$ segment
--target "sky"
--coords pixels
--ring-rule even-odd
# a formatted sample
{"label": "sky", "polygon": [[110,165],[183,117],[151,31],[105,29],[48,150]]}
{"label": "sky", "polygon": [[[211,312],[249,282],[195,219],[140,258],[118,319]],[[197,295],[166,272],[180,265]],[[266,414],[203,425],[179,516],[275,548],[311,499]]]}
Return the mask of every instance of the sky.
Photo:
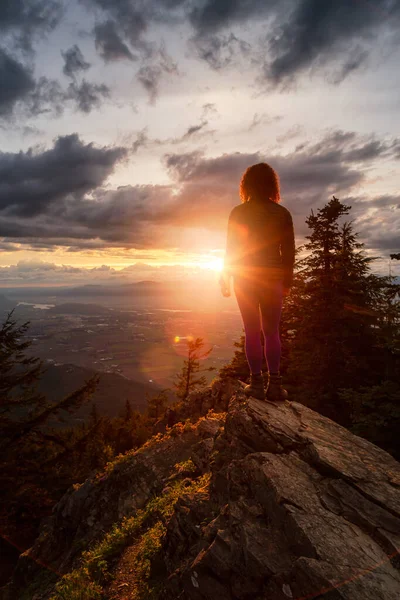
{"label": "sky", "polygon": [[[400,250],[399,169],[400,159],[400,77],[400,0],[0,0],[0,286],[67,285],[81,283],[108,283],[201,276],[222,264],[229,211],[240,202],[238,192],[241,175],[248,166],[265,160],[276,169],[281,179],[282,202],[293,214],[297,246],[305,242],[307,215],[321,207],[334,195],[352,207],[349,216],[369,255],[378,257],[373,269],[387,275],[391,254]],[[400,274],[399,263],[392,262],[392,274]]]}

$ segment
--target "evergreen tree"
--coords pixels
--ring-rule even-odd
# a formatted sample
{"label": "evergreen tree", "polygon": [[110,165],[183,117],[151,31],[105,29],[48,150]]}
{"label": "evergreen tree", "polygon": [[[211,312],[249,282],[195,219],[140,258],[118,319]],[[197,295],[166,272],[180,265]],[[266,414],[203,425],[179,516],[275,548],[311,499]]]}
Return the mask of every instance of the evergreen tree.
{"label": "evergreen tree", "polygon": [[312,232],[307,237],[308,241],[302,249],[309,254],[297,263],[297,273],[287,309],[282,315],[286,331],[291,331],[291,341],[288,373],[296,399],[306,404],[345,425],[350,425],[349,409],[338,393],[341,388],[357,387],[374,383],[382,371],[382,360],[379,337],[379,304],[388,281],[370,273],[370,262],[375,259],[365,256],[362,245],[358,240],[350,221],[340,225],[340,220],[351,209],[334,197],[315,215],[312,211],[306,222]]}
{"label": "evergreen tree", "polygon": [[248,380],[250,372],[245,353],[245,336],[241,334],[240,340],[234,342],[235,351],[231,361],[222,367],[219,372],[221,379],[229,378],[229,377],[238,379],[244,382]]}
{"label": "evergreen tree", "polygon": [[125,406],[124,414],[123,418],[125,422],[130,422],[130,421],[132,417],[132,407],[129,399],[126,399]]}
{"label": "evergreen tree", "polygon": [[194,341],[190,340],[187,341],[188,354],[181,371],[176,377],[174,384],[175,393],[179,400],[185,401],[191,391],[200,386],[205,386],[207,382],[205,376],[199,376],[200,372],[215,370],[211,367],[202,370],[200,361],[205,359],[210,355],[212,348],[203,352],[202,349],[204,345],[204,342],[202,338],[196,338]]}
{"label": "evergreen tree", "polygon": [[153,423],[157,422],[161,417],[163,415],[169,400],[168,397],[168,389],[164,389],[157,393],[157,395],[152,397],[148,397],[147,402],[147,415],[150,421]]}
{"label": "evergreen tree", "polygon": [[91,405],[91,407],[89,419],[89,423],[92,427],[98,424],[99,418],[97,407],[95,403],[93,402]]}
{"label": "evergreen tree", "polygon": [[43,364],[38,358],[27,355],[32,342],[25,337],[29,326],[28,322],[18,326],[11,311],[2,325],[0,331],[0,424],[4,434],[13,423],[6,415],[17,409],[21,410],[26,413],[34,411],[33,406],[37,409],[45,403],[45,398],[34,390],[34,385],[43,372]]}
{"label": "evergreen tree", "polygon": [[351,421],[350,430],[354,433],[367,439],[393,455],[396,459],[400,461],[400,447],[398,438],[400,429],[400,381],[387,380],[375,386],[363,387],[357,390],[347,389],[340,391],[340,397],[351,409]]}
{"label": "evergreen tree", "polygon": [[49,427],[49,419],[65,411],[72,413],[94,393],[99,377],[93,377],[80,388],[59,401],[52,403],[36,391],[35,386],[43,370],[41,361],[29,355],[29,350],[32,342],[26,337],[29,323],[18,325],[11,312],[0,329],[0,426],[1,430],[0,447],[0,494],[1,504],[0,519],[24,532],[22,536],[30,539],[40,520],[69,485],[75,481],[75,467],[71,457],[76,447],[79,443],[78,434],[86,435],[84,431],[74,432],[70,430],[54,430]]}
{"label": "evergreen tree", "polygon": [[340,398],[350,407],[351,417],[351,424],[350,429],[355,433],[364,437],[392,454],[395,458],[400,459],[400,449],[398,441],[398,433],[400,429],[400,285],[396,283],[394,277],[385,278],[386,283],[380,293],[377,304],[378,324],[376,331],[379,338],[380,375],[371,386],[360,386],[359,390],[353,387],[339,391]]}
{"label": "evergreen tree", "polygon": [[89,431],[85,441],[84,448],[82,455],[82,471],[86,475],[93,470],[100,469],[113,458],[115,454],[113,446],[112,423],[108,417],[103,416],[99,417],[95,404],[93,404],[89,422]]}

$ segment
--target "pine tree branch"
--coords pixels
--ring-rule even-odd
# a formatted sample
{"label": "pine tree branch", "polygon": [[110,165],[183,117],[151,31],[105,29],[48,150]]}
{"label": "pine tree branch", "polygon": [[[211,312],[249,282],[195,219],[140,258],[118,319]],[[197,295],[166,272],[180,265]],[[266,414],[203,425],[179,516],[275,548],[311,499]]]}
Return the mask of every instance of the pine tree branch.
{"label": "pine tree branch", "polygon": [[1,446],[3,450],[7,449],[38,426],[42,425],[48,418],[52,414],[64,409],[71,413],[71,409],[76,409],[83,401],[88,399],[91,397],[95,390],[99,380],[99,376],[95,375],[86,382],[83,386],[66,397],[57,403],[51,405],[34,418],[28,421],[19,424],[19,430],[7,441]]}

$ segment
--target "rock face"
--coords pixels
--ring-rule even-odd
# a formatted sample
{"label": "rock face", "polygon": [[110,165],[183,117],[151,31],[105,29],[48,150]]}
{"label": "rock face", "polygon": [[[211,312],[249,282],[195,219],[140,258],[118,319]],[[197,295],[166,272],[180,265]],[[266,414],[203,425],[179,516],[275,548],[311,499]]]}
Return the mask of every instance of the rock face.
{"label": "rock face", "polygon": [[204,518],[204,498],[177,504],[164,544],[165,559],[170,574],[162,599],[276,600],[321,598],[355,600],[394,600],[400,598],[399,552],[400,548],[400,465],[388,454],[324,417],[297,403],[274,405],[250,398],[246,403],[239,392],[230,404],[224,431],[216,440],[208,505],[213,518],[207,526],[198,530],[192,525]]}
{"label": "rock face", "polygon": [[[143,507],[152,495],[159,494],[170,477],[175,464],[191,457],[199,472],[211,472],[209,488],[179,499],[169,520],[157,560],[166,576],[158,600],[275,600],[323,598],[327,600],[398,600],[400,596],[400,466],[390,455],[324,417],[295,402],[276,405],[244,397],[240,387],[230,382],[228,411],[224,417],[210,415],[176,437],[160,436],[139,452],[126,456],[107,473],[89,480],[78,489],[67,494],[55,508],[53,516],[33,548],[21,557],[13,582],[4,598],[16,598],[33,577],[38,564],[46,564],[59,573],[69,572],[83,550],[117,521]],[[216,399],[226,402],[226,384],[218,383],[192,398],[196,406],[207,407]],[[50,597],[47,589],[37,599]]]}

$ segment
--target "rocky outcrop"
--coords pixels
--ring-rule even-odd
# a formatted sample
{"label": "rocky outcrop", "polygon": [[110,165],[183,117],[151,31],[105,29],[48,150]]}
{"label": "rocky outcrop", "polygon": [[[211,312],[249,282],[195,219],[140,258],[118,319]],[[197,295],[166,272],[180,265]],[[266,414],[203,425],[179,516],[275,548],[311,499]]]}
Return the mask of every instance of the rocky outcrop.
{"label": "rocky outcrop", "polygon": [[[72,569],[83,550],[88,548],[125,517],[134,514],[138,509],[142,509],[150,499],[161,493],[167,482],[174,478],[176,465],[188,460],[190,456],[216,435],[223,422],[211,415],[208,419],[200,419],[195,426],[181,427],[172,430],[170,435],[154,437],[144,446],[137,451],[132,451],[119,457],[109,465],[105,472],[96,474],[81,485],[72,487],[53,509],[53,514],[46,523],[33,547],[21,555],[14,574],[13,580],[0,595],[1,599],[16,600],[25,588],[32,585],[32,580],[42,578],[44,572],[61,575]],[[37,599],[48,597],[48,593],[52,588],[52,584],[49,589],[35,595]]]}
{"label": "rocky outcrop", "polygon": [[192,392],[188,400],[180,403],[172,409],[168,408],[163,417],[154,425],[153,434],[161,433],[165,433],[167,429],[175,424],[186,420],[197,421],[199,417],[204,416],[211,410],[217,412],[227,412],[230,401],[235,392],[240,388],[240,384],[236,381],[230,379],[222,381],[216,378],[206,390]]}
{"label": "rocky outcrop", "polygon": [[[164,556],[170,575],[162,596],[163,600],[183,599],[198,600],[276,600],[321,598],[355,600],[394,600],[400,597],[399,553],[400,547],[400,465],[387,453],[300,404],[290,403],[276,405],[251,399],[246,403],[240,393],[231,402],[223,433],[217,438],[214,448],[213,476],[207,501],[202,496],[177,503],[164,543]],[[209,507],[209,523],[203,527],[205,504]]]}
{"label": "rocky outcrop", "polygon": [[[239,384],[215,382],[213,387],[192,396],[184,411],[189,415],[191,403],[202,414],[212,406],[229,405],[226,415],[209,414],[192,426],[178,427],[167,435],[159,435],[138,452],[125,455],[104,473],[93,478],[64,496],[33,548],[20,558],[13,584],[8,589],[8,598],[18,598],[18,590],[24,590],[42,564],[61,574],[67,572],[78,562],[80,553],[123,517],[134,513],[156,494],[161,494],[175,473],[175,465],[191,458],[198,473],[210,472],[210,486],[179,498],[167,523],[160,550],[154,558],[150,573],[163,573],[163,584],[155,597],[161,600],[275,600],[323,598],[327,600],[398,600],[400,596],[400,465],[387,453],[328,419],[295,402],[276,405],[251,398],[246,400]],[[127,582],[114,586],[111,598],[129,598]],[[129,567],[129,547],[120,562]],[[49,597],[49,591],[44,590],[36,595],[37,600]]]}

